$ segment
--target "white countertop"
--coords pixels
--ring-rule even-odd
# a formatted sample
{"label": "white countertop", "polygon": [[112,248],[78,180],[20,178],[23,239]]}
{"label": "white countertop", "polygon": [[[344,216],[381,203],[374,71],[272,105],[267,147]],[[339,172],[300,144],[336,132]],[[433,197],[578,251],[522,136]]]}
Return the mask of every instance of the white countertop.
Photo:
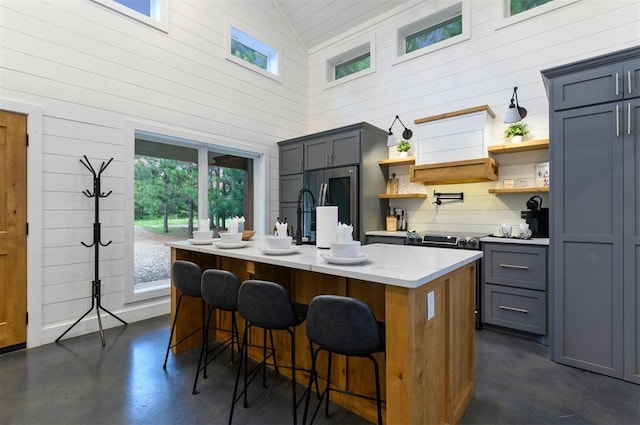
{"label": "white countertop", "polygon": [[259,249],[265,242],[260,239],[253,239],[245,248],[231,249],[222,249],[212,245],[194,245],[187,241],[170,242],[165,244],[170,247],[252,261],[326,274],[409,288],[417,288],[482,257],[481,251],[382,244],[362,245],[361,252],[370,255],[364,263],[353,265],[337,265],[328,263],[321,255],[330,253],[328,249],[319,249],[312,245],[300,245],[295,253],[286,255],[266,255]]}
{"label": "white countertop", "polygon": [[507,243],[512,244],[519,244],[540,245],[544,245],[549,246],[549,238],[537,238],[529,239],[507,238],[495,236],[487,236],[489,237],[484,237],[479,240],[482,242]]}

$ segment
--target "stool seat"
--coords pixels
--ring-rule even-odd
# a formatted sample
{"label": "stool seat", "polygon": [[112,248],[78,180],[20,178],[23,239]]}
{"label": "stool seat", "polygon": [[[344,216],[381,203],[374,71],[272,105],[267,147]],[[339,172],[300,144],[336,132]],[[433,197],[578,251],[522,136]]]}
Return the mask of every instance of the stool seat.
{"label": "stool seat", "polygon": [[[197,388],[198,378],[201,370],[203,370],[203,377],[207,379],[207,365],[221,354],[229,347],[231,348],[231,362],[234,363],[234,345],[239,348],[239,336],[237,327],[236,314],[238,310],[238,295],[241,282],[236,275],[226,270],[209,269],[202,272],[201,283],[201,292],[203,300],[208,306],[208,313],[206,317],[205,330],[205,336],[202,341],[200,355],[196,371],[192,393],[197,394]],[[218,326],[213,329],[228,332],[230,332],[230,337],[220,342],[209,351],[209,330],[212,329],[211,323],[212,314],[214,310],[229,312],[231,313],[231,329],[224,329]],[[212,354],[211,358],[208,354]]]}
{"label": "stool seat", "polygon": [[[322,394],[311,419],[312,424],[323,401],[326,396],[325,413],[328,417],[329,400],[331,392],[338,392],[374,400],[376,401],[378,424],[382,425],[382,403],[380,387],[379,366],[372,354],[385,351],[384,325],[376,321],[375,316],[369,306],[362,301],[354,298],[334,295],[319,295],[313,298],[309,306],[306,324],[307,335],[311,344],[317,346],[316,351],[312,350],[312,368],[308,385],[303,421],[306,425],[313,381],[318,386],[317,357],[320,351],[328,351],[326,387]],[[362,357],[368,358],[372,361],[374,368],[376,388],[376,399],[363,395],[331,387],[331,357],[333,353],[347,356]]]}
{"label": "stool seat", "polygon": [[189,261],[177,260],[172,263],[172,284],[179,294],[173,319],[171,329],[169,340],[166,351],[163,365],[163,369],[166,369],[169,351],[199,331],[203,331],[204,338],[205,319],[204,314],[204,301],[202,305],[202,323],[201,327],[195,330],[172,345],[171,343],[174,333],[180,310],[181,303],[184,296],[202,299],[201,282],[202,270],[198,265]]}
{"label": "stool seat", "polygon": [[[297,407],[299,403],[296,394],[296,378],[295,333],[293,329],[305,321],[307,313],[307,307],[292,302],[289,294],[285,287],[275,282],[254,279],[244,281],[240,287],[238,298],[238,310],[240,315],[245,321],[245,325],[241,349],[242,350],[237,373],[229,419],[229,424],[232,423],[235,405],[241,396],[243,397],[243,405],[247,408],[247,400],[248,386],[261,369],[263,373],[263,386],[265,386],[267,361],[271,356],[276,373],[279,366],[277,365],[275,352],[272,331],[286,331],[290,334],[291,360],[292,406],[293,425],[297,424]],[[263,359],[249,374],[248,367],[248,335],[251,327],[262,328],[264,332],[263,341]],[[239,397],[238,390],[243,362],[244,364],[244,387]],[[267,332],[269,333],[271,344],[271,349],[267,351]],[[300,403],[304,396],[303,392]]]}

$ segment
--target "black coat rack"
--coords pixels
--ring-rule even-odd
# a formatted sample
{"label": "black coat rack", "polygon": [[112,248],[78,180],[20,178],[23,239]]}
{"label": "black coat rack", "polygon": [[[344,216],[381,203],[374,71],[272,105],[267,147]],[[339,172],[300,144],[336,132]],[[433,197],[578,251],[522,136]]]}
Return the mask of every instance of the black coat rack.
{"label": "black coat rack", "polygon": [[98,173],[88,159],[86,155],[79,161],[90,171],[93,176],[93,192],[85,190],[81,193],[90,198],[95,198],[95,220],[93,226],[93,242],[89,244],[81,242],[82,245],[89,248],[94,246],[94,279],[92,283],[92,303],[90,308],[60,336],[54,341],[58,342],[61,339],[86,316],[96,307],[97,318],[102,345],[104,348],[105,344],[104,333],[100,314],[100,310],[102,310],[125,325],[126,327],[127,323],[106,309],[101,304],[101,282],[99,278],[99,246],[107,247],[112,241],[102,244],[101,235],[101,224],[99,220],[99,199],[108,197],[112,192],[105,193],[101,191],[101,175],[114,159],[112,158],[107,162],[102,162]]}

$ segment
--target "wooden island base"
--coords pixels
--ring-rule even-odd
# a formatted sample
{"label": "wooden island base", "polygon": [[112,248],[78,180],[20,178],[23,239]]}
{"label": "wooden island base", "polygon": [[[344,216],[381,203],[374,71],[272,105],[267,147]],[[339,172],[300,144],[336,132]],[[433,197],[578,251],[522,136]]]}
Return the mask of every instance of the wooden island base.
{"label": "wooden island base", "polygon": [[[475,261],[415,289],[377,283],[233,258],[172,247],[172,262],[178,259],[192,261],[204,268],[217,268],[234,272],[241,280],[260,279],[278,282],[286,287],[295,302],[308,304],[316,294],[330,294],[351,296],[362,300],[371,306],[377,320],[386,323],[386,353],[376,354],[381,370],[381,390],[385,401],[383,415],[387,424],[428,424],[459,423],[474,395],[474,337]],[[334,355],[331,381],[333,385],[345,390],[375,396],[375,389],[373,369],[370,360]],[[178,340],[200,326],[201,303],[193,299],[184,300],[173,341]],[[331,400],[374,423],[377,417],[375,402],[334,392]],[[296,329],[296,362],[298,368],[310,370],[311,363],[309,347],[304,324]],[[283,332],[274,332],[278,364],[290,365],[289,336]],[[262,345],[262,330],[251,330],[250,344]],[[200,344],[198,334],[178,347],[182,351]],[[217,324],[230,328],[230,315],[217,312]],[[321,377],[321,390],[324,383],[322,374],[326,369],[326,355],[321,357],[318,367]],[[427,320],[427,305],[430,292],[433,299],[433,317]],[[309,374],[301,371],[297,375],[297,381],[306,386]],[[255,359],[261,358],[261,351],[257,347],[248,354]],[[172,319],[175,311],[176,293],[172,288]],[[290,376],[289,370],[280,369],[283,374]],[[240,318],[239,326],[242,333],[244,324]]]}

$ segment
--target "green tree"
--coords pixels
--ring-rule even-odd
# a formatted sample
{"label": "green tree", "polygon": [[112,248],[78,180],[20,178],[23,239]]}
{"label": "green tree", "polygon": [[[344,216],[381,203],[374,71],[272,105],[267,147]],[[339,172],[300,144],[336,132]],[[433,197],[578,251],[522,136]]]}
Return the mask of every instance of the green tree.
{"label": "green tree", "polygon": [[209,167],[209,180],[210,184],[208,192],[209,210],[212,217],[212,223],[219,228],[226,228],[225,221],[229,218],[243,215],[243,209],[245,178],[245,170],[221,167]]}

